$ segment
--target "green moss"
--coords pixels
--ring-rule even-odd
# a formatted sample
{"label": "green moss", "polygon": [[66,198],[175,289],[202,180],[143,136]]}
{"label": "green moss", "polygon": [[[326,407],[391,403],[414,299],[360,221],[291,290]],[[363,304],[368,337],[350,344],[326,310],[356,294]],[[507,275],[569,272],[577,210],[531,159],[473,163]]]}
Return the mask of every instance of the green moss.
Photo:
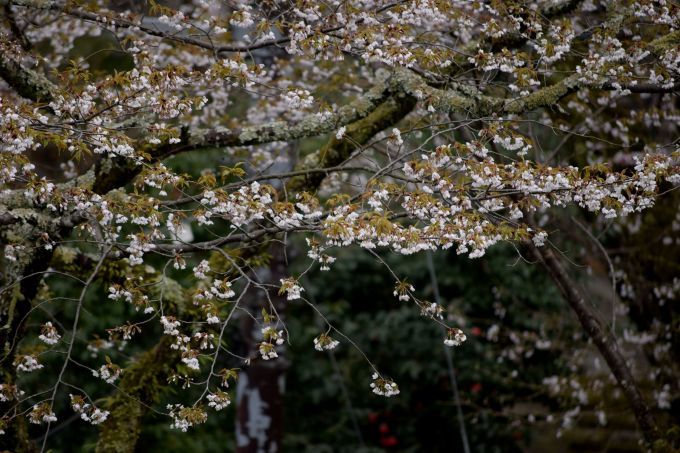
{"label": "green moss", "polygon": [[129,159],[121,158],[105,158],[97,162],[96,167],[96,172],[97,176],[92,185],[92,190],[98,194],[105,194],[112,190],[125,185],[135,177],[142,169],[142,165],[137,165]]}
{"label": "green moss", "polygon": [[[297,169],[302,170],[307,170],[331,167],[339,165],[351,156],[352,152],[360,146],[366,143],[377,133],[397,123],[402,119],[414,108],[416,101],[415,97],[405,94],[396,94],[391,96],[366,117],[347,126],[346,133],[347,138],[339,139],[332,137],[325,146],[315,153],[308,155]],[[287,185],[289,189],[295,191],[315,191],[327,174],[320,172],[314,172],[292,178]]]}
{"label": "green moss", "polygon": [[556,103],[561,99],[576,90],[578,78],[575,75],[564,79],[559,82],[553,84],[518,99],[513,99],[505,102],[503,109],[506,113],[518,113],[529,112],[541,107],[546,107]]}
{"label": "green moss", "polygon": [[114,453],[133,452],[141,431],[143,418],[147,412],[147,407],[157,403],[163,391],[167,386],[167,381],[172,371],[170,364],[175,363],[178,358],[178,353],[170,347],[173,341],[171,337],[166,336],[152,349],[138,356],[135,362],[126,368],[119,386],[120,390],[103,404],[111,412],[106,422],[102,424],[96,449],[97,453]]}
{"label": "green moss", "polygon": [[25,68],[15,61],[2,54],[0,57],[0,76],[11,86],[15,89],[18,94],[25,98],[35,101],[49,103],[52,99],[52,94],[54,87],[49,80],[40,74],[30,69]]}
{"label": "green moss", "polygon": [[680,47],[680,30],[675,31],[653,41],[649,45],[650,51],[656,55],[660,55],[671,50],[674,50]]}

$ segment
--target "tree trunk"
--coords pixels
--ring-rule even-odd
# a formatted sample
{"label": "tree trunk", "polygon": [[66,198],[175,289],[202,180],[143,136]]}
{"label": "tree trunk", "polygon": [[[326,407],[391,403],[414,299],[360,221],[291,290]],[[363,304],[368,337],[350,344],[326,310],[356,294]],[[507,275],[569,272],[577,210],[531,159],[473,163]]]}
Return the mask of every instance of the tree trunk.
{"label": "tree trunk", "polygon": [[[0,285],[5,287],[4,292],[0,293],[0,343],[1,347],[0,360],[0,366],[3,384],[12,384],[16,382],[16,369],[13,363],[16,356],[17,346],[23,337],[25,322],[32,306],[33,300],[36,296],[45,271],[50,261],[52,252],[40,247],[26,258],[28,262],[24,267],[20,266],[11,272],[6,269],[7,273],[4,277],[0,276]],[[18,413],[15,400],[0,403],[0,417],[6,415],[10,417],[15,416],[4,429],[6,433],[0,436],[0,451],[31,452],[36,451],[36,446],[29,441],[25,417]],[[22,281],[12,287],[18,280]]]}
{"label": "tree trunk", "polygon": [[[266,361],[259,358],[258,345],[261,338],[261,327],[249,316],[244,316],[241,321],[241,334],[246,343],[248,357],[254,357],[253,363],[240,373],[237,386],[236,452],[241,453],[274,453],[282,450],[284,401],[285,375],[287,364],[285,357],[285,344],[277,348],[278,358]],[[260,280],[276,285],[280,279],[288,276],[285,272],[286,266],[283,246],[275,242],[271,249],[272,256],[269,268],[259,276]],[[257,317],[261,310],[268,307],[268,301],[261,292],[252,292],[247,309]],[[285,321],[286,298],[278,295],[276,290],[271,290],[269,296],[279,315],[281,323]]]}

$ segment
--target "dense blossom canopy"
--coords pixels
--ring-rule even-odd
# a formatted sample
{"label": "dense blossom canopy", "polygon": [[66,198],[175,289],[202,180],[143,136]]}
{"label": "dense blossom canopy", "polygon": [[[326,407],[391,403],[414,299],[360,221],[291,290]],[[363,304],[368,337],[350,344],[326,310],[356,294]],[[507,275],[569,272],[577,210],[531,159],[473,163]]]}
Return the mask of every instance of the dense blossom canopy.
{"label": "dense blossom canopy", "polygon": [[[281,301],[318,308],[306,298],[302,279],[311,268],[332,272],[339,247],[362,249],[378,258],[387,251],[405,255],[448,248],[477,259],[498,242],[509,242],[550,266],[555,259],[550,239],[561,233],[545,228],[553,211],[577,210],[619,224],[651,207],[680,184],[680,102],[680,7],[672,1],[557,0],[535,1],[400,0],[259,1],[235,0],[148,1],[148,5],[102,0],[4,0],[0,47],[0,228],[2,240],[2,366],[0,432],[18,436],[18,418],[48,427],[56,421],[55,405],[69,405],[86,423],[104,424],[115,409],[101,407],[80,387],[91,377],[116,387],[126,375],[125,360],[98,354],[119,344],[156,338],[159,356],[170,365],[169,381],[204,389],[198,399],[155,408],[170,417],[173,428],[185,431],[231,403],[229,388],[238,371],[218,368],[221,356],[232,354],[223,335],[231,320],[246,313],[255,319],[258,342],[240,362],[275,361],[288,337]],[[392,274],[395,302],[408,304],[442,327],[442,342],[459,347],[468,337],[442,305],[424,299],[403,276]],[[131,304],[135,314],[84,343],[79,340],[79,320],[88,293],[98,283],[100,304]],[[297,237],[309,260],[308,271],[263,279],[257,270],[266,254]],[[45,306],[53,303],[42,277],[57,276],[79,286],[80,296],[66,305],[65,318],[37,323]],[[634,409],[648,442],[658,437],[637,390],[626,378],[626,362],[603,353]],[[16,374],[41,372],[41,359],[52,351],[64,360],[60,374],[30,390],[17,387]],[[366,389],[384,397],[399,394],[399,386],[366,356]],[[323,352],[342,346],[361,348],[329,322],[309,346]],[[174,162],[193,155],[202,172],[190,174]],[[65,371],[73,366],[89,370],[78,383],[64,380]],[[562,268],[551,268],[566,298],[572,297]],[[599,348],[608,347],[595,328],[578,315]],[[679,289],[677,280],[656,289],[672,300]],[[80,348],[97,358],[85,365],[74,358]],[[89,54],[79,51],[87,38],[100,44]],[[245,299],[254,291],[261,300],[256,308]],[[59,161],[61,172],[46,164]]]}

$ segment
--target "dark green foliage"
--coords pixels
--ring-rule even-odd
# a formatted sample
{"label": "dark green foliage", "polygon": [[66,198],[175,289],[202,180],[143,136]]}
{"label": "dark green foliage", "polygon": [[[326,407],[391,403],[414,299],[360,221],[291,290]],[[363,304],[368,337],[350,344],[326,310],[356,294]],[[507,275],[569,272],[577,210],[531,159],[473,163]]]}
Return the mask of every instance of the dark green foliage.
{"label": "dark green foliage", "polygon": [[[462,448],[443,345],[443,332],[434,324],[419,316],[417,308],[398,301],[392,294],[393,281],[388,272],[368,254],[342,253],[330,273],[313,274],[305,282],[314,301],[335,325],[356,342],[383,373],[400,384],[401,395],[387,400],[372,394],[369,389],[371,370],[362,357],[337,335],[342,345],[335,351],[336,369],[328,353],[311,353],[312,340],[322,329],[306,307],[297,308],[289,318],[289,327],[293,340],[290,356],[296,365],[289,370],[287,409],[288,448],[292,451],[352,451],[360,445],[338,380],[346,386],[365,445],[380,448],[391,435],[398,440],[398,451],[457,451]],[[494,313],[499,304],[507,309],[502,329],[538,331],[559,310],[560,298],[539,270],[523,263],[514,265],[513,272],[506,272],[507,266],[514,264],[514,256],[509,249],[494,251],[488,259],[475,261],[449,254],[438,254],[435,259],[443,302],[451,307],[453,315],[462,315],[469,323],[464,327],[470,339],[453,353],[469,437],[476,451],[517,451],[526,433],[509,425],[515,417],[501,414],[504,409],[531,398],[542,378],[560,370],[560,360],[553,354],[540,350],[520,365],[498,359],[507,342],[502,336],[496,344],[470,332],[485,332],[495,317]],[[390,261],[398,275],[406,276],[425,297],[434,298],[424,254],[410,257],[393,257]],[[521,376],[513,380],[510,374],[516,369]],[[527,291],[527,282],[533,287]]]}

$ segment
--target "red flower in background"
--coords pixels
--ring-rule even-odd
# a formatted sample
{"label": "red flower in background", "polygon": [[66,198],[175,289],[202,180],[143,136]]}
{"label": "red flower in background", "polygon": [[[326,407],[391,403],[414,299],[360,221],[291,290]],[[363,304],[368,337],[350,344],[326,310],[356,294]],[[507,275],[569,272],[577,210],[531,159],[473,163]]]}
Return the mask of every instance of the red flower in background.
{"label": "red flower in background", "polygon": [[387,437],[383,437],[380,439],[380,443],[382,447],[387,448],[394,447],[398,445],[398,440],[393,436],[389,436]]}

